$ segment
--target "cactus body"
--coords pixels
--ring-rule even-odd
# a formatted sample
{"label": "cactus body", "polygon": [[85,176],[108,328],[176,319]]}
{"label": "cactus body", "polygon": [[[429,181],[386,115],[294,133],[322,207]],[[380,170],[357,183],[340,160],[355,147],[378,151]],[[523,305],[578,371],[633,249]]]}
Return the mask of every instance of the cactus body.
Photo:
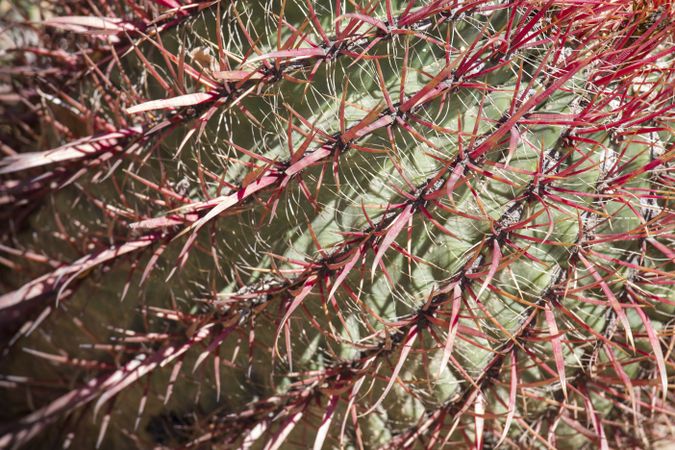
{"label": "cactus body", "polygon": [[673,7],[669,1],[409,1],[354,2],[299,0],[123,1],[95,6],[85,2],[11,3],[3,72],[1,188],[3,291],[0,301],[3,351],[0,367],[3,404],[0,447],[39,446],[173,448],[645,448],[668,440],[668,418],[673,416],[673,245],[672,195],[673,123]]}

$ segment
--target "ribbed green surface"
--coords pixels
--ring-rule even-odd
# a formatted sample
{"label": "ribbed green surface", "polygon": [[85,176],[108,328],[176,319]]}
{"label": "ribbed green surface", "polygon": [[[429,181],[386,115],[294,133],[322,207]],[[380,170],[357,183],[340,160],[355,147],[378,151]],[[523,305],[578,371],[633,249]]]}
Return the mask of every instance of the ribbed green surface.
{"label": "ribbed green surface", "polygon": [[[453,3],[387,35],[365,20],[343,39],[361,46],[331,58],[299,58],[305,66],[289,67],[289,56],[262,58],[285,66],[281,80],[265,74],[260,61],[240,64],[240,59],[277,51],[301,28],[304,41],[288,48],[312,48],[322,40],[305,2],[237,1],[212,4],[159,35],[164,49],[210,77],[218,69],[219,35],[231,70],[259,71],[262,79],[219,85],[222,101],[199,132],[194,117],[205,113],[214,103],[130,115],[121,110],[147,101],[209,90],[166,59],[154,44],[131,34],[143,59],[131,48],[106,69],[107,84],[91,72],[66,88],[93,115],[121,129],[134,124],[144,127],[139,147],[126,145],[97,162],[77,161],[60,166],[66,175],[49,188],[9,247],[34,250],[66,262],[151,235],[155,243],[75,276],[55,303],[63,278],[10,328],[13,333],[47,306],[55,308],[38,328],[11,345],[0,362],[3,385],[0,435],[17,437],[21,418],[96,377],[103,378],[141,355],[152,358],[170,347],[191,346],[185,355],[151,370],[101,407],[93,423],[90,410],[106,389],[76,408],[57,411],[30,445],[52,448],[70,439],[59,432],[77,421],[71,448],[89,448],[97,442],[102,416],[112,415],[100,447],[236,448],[264,427],[253,448],[268,448],[293,417],[300,419],[280,448],[309,448],[326,415],[331,420],[324,448],[441,447],[474,448],[478,440],[491,449],[511,420],[503,448],[586,448],[642,445],[660,439],[659,412],[672,410],[672,392],[663,397],[657,357],[647,329],[657,332],[672,386],[672,261],[663,249],[672,248],[672,56],[663,51],[673,45],[667,6],[648,18],[626,4]],[[333,153],[282,181],[245,199],[195,231],[192,206],[242,190],[271,171],[282,176],[308,138],[304,159],[327,144]],[[486,58],[481,68],[447,78],[444,95],[422,100],[412,113],[390,112],[398,123],[368,132],[339,149],[334,139],[387,115],[388,96],[396,108],[432,85],[434,77],[450,66],[463,68],[469,54]],[[42,106],[77,137],[100,131],[90,119],[51,103],[44,93]],[[316,20],[331,39],[359,16],[337,18],[333,2],[313,2]],[[443,367],[454,283],[462,294],[450,363]],[[106,366],[84,368],[48,363],[29,349],[98,362]],[[26,268],[5,284],[8,293],[50,270],[23,262]],[[407,206],[413,211],[376,266],[374,258]],[[386,3],[359,10],[347,3],[343,11],[386,21]],[[178,218],[174,227],[138,228],[141,221],[165,217]],[[39,133],[54,147],[67,143],[44,122]],[[144,58],[168,84],[186,88],[168,93],[146,68]],[[197,234],[184,267],[176,268],[185,240]],[[327,295],[351,258],[358,257],[333,297]],[[5,176],[7,180],[26,179],[53,168],[49,166]],[[397,379],[383,401],[364,417],[382,395],[398,363]],[[171,117],[179,117],[166,133],[147,131]],[[467,166],[453,190],[446,184],[458,166]],[[394,16],[406,18],[407,3],[391,2]],[[599,80],[628,66],[632,70],[603,85]],[[503,42],[514,44],[508,54],[492,53]],[[293,301],[301,302],[286,323],[281,321]],[[145,283],[138,286],[147,264],[156,265]],[[147,392],[147,403],[134,431],[135,416]],[[632,337],[613,302],[621,302]],[[71,51],[85,36],[59,31],[73,39]],[[497,134],[498,138],[479,155],[474,151]],[[168,310],[185,314],[174,321],[161,315]],[[529,27],[527,45],[513,37]],[[560,362],[566,376],[565,395],[559,378]],[[620,372],[634,381],[630,395]],[[512,381],[517,385],[515,402],[509,402]],[[630,305],[639,302],[647,322]],[[412,336],[416,337],[409,354],[404,342]],[[634,418],[631,394],[640,402]],[[63,182],[83,168],[71,185]],[[562,361],[556,360],[555,346],[560,344]],[[88,58],[104,58],[105,48]],[[45,93],[54,87],[40,79]],[[207,339],[194,344],[202,329]],[[526,107],[515,123],[508,121]],[[338,399],[334,414],[328,404]]]}

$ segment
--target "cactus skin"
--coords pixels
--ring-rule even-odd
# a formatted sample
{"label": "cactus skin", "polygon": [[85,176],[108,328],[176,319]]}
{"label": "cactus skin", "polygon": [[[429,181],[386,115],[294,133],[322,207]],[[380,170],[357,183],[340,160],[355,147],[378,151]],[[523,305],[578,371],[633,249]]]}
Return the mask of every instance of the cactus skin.
{"label": "cactus skin", "polygon": [[0,448],[386,448],[648,448],[667,441],[673,408],[673,218],[672,209],[674,13],[671,1],[415,1],[123,0],[113,2],[9,2],[4,14],[12,28],[3,41],[1,87],[0,219],[9,224],[2,232],[0,316],[2,351],[0,358]]}

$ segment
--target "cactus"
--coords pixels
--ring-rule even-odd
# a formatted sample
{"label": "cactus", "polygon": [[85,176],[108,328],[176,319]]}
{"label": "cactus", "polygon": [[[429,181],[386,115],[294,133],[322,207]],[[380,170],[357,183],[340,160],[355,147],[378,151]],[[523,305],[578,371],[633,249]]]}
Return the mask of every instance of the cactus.
{"label": "cactus", "polygon": [[672,210],[674,11],[670,0],[637,1],[428,0],[354,2],[302,0],[156,0],[104,2],[11,2],[0,8],[4,17],[0,180],[2,231],[0,395],[3,405],[0,448],[382,448],[647,448],[668,441],[673,407],[673,220]]}

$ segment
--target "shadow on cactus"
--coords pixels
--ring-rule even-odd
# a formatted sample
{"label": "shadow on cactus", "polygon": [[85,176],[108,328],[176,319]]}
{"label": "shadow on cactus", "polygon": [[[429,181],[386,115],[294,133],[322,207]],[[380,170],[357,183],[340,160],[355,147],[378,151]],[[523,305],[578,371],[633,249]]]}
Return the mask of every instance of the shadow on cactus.
{"label": "shadow on cactus", "polygon": [[0,211],[0,287],[0,448],[383,448],[657,448],[672,441],[675,324],[673,231],[674,11],[671,1],[481,1],[154,0],[106,2],[10,1],[2,5]]}

